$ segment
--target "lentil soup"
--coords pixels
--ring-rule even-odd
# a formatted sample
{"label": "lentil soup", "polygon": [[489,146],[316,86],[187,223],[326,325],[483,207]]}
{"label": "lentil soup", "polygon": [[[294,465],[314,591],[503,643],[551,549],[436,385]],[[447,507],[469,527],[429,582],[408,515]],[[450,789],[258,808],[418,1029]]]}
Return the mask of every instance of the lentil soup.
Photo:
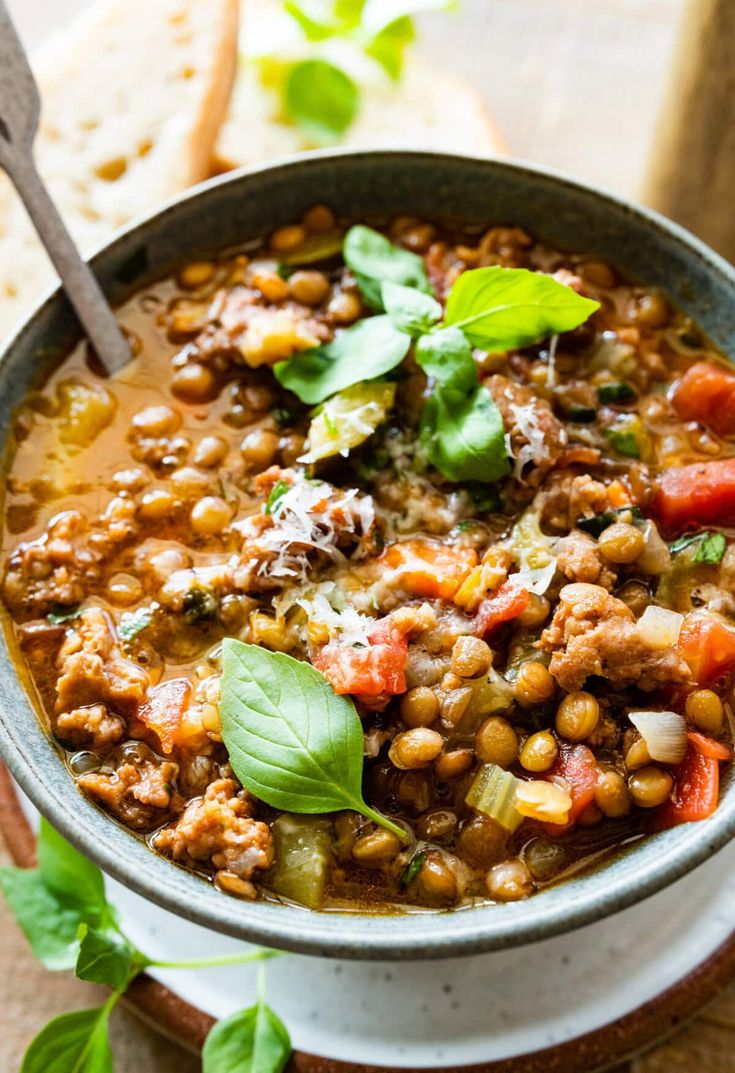
{"label": "lentil soup", "polygon": [[[735,523],[735,376],[694,324],[655,291],[629,283],[596,257],[556,252],[515,226],[458,234],[421,220],[397,219],[381,228],[345,227],[320,205],[255,249],[192,263],[131,299],[118,313],[134,344],[135,361],[111,382],[96,376],[80,346],[16,414],[6,492],[3,598],[41,706],[81,791],[165,856],[210,878],[223,893],[242,898],[278,897],[314,908],[441,908],[519,899],[592,865],[645,833],[709,817],[717,805],[720,767],[731,760],[730,688],[735,667],[735,550],[722,523]],[[221,678],[230,640],[246,663],[256,648],[278,681],[311,666],[339,720],[354,720],[362,741],[362,800],[334,811],[275,793],[253,774],[259,750],[242,757],[240,730],[257,737],[254,700],[236,710]]]}

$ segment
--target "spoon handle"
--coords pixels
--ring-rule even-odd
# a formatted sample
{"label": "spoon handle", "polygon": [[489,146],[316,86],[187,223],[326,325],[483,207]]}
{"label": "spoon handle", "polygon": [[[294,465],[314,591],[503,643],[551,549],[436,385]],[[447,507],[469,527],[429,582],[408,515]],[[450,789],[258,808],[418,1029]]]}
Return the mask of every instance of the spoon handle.
{"label": "spoon handle", "polygon": [[44,246],[62,281],[66,294],[106,372],[111,375],[129,363],[131,356],[130,348],[89,265],[83,260],[54,202],[50,196],[36,168],[32,156],[28,155],[18,160],[11,177]]}
{"label": "spoon handle", "polygon": [[24,50],[10,19],[4,3],[0,0],[0,165],[7,173],[17,190],[44,246],[61,279],[67,295],[95,351],[108,374],[114,374],[131,360],[130,348],[90,267],[82,258],[37,170],[33,155],[33,142],[38,125],[39,103],[38,89]]}

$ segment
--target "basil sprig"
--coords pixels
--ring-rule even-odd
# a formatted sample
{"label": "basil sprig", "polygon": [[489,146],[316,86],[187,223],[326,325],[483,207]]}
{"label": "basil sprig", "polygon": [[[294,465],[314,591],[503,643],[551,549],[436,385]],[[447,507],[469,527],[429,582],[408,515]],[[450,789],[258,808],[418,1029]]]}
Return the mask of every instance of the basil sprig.
{"label": "basil sprig", "polygon": [[383,235],[362,224],[348,230],[342,251],[368,305],[385,313],[363,319],[322,347],[302,352],[275,367],[276,378],[306,403],[315,404],[359,382],[386,375],[403,361],[413,341],[416,360],[434,382],[433,392],[424,408],[420,423],[420,440],[429,462],[449,480],[493,483],[511,471],[502,418],[490,394],[480,385],[472,346],[493,352],[527,346],[555,333],[571,330],[586,320],[600,306],[550,277],[524,269],[484,268],[466,271],[458,277],[449,294],[443,324],[441,307],[434,297],[422,257],[394,245]]}
{"label": "basil sprig", "polygon": [[374,309],[380,310],[384,308],[382,292],[383,283],[388,282],[412,288],[427,294],[433,293],[423,259],[415,253],[396,246],[384,235],[364,225],[355,225],[349,229],[344,239],[343,254],[345,262],[355,275],[366,302]]}
{"label": "basil sprig", "polygon": [[502,352],[534,344],[552,335],[572,330],[588,319],[599,306],[597,302],[579,295],[569,287],[544,274],[524,269],[508,269],[496,266],[475,269],[462,273],[453,285],[447,300],[445,324],[461,329],[470,344],[489,353]]}
{"label": "basil sprig", "polygon": [[222,674],[220,690],[220,713],[223,739],[233,770],[242,784],[264,802],[280,810],[302,814],[318,814],[353,809],[404,839],[407,835],[402,828],[366,804],[362,796],[363,738],[361,722],[351,698],[337,695],[322,674],[308,663],[227,637],[222,641]]}
{"label": "basil sprig", "polygon": [[304,351],[288,361],[275,364],[274,374],[282,385],[296,394],[303,402],[314,405],[359,382],[384,375],[396,367],[407,355],[411,342],[411,337],[396,327],[389,316],[383,315],[361,320],[351,327],[336,335],[332,341],[320,347]]}
{"label": "basil sprig", "polygon": [[359,106],[359,90],[353,79],[343,70],[329,61],[314,58],[293,64],[286,74],[283,89],[283,100],[286,112],[290,119],[298,125],[307,137],[317,145],[336,142],[354,122]]}
{"label": "basil sprig", "polygon": [[280,1073],[285,1067],[291,1054],[291,1043],[287,1029],[274,1011],[265,1003],[262,970],[259,976],[258,997],[255,1005],[218,1022],[209,1033],[202,1050],[202,1073]]}
{"label": "basil sprig", "polygon": [[715,565],[719,564],[724,556],[727,545],[726,539],[723,533],[718,531],[707,531],[698,533],[686,535],[678,539],[670,545],[670,550],[673,555],[695,544],[696,548],[691,561],[698,564]]}
{"label": "basil sprig", "polygon": [[315,4],[305,0],[284,0],[283,7],[298,25],[306,40],[315,46],[314,55],[295,63],[276,55],[261,58],[261,77],[265,84],[280,91],[283,114],[289,121],[300,128],[309,140],[317,144],[328,144],[338,140],[350,127],[358,114],[361,100],[361,89],[346,71],[325,59],[319,46],[330,39],[342,38],[342,46],[366,55],[378,63],[393,81],[401,80],[405,49],[415,38],[413,15],[423,10],[449,10],[457,7],[455,0],[334,0],[330,3]]}
{"label": "basil sprig", "polygon": [[[102,1006],[61,1014],[42,1028],[26,1050],[20,1073],[112,1073],[113,1060],[108,1037],[109,1014],[134,978],[147,967],[198,968],[265,960],[278,952],[257,948],[244,954],[170,962],[149,959],[122,933],[116,908],[107,901],[102,873],[58,834],[46,821],[42,819],[38,842],[38,869],[0,868],[0,887],[33,952],[50,971],[74,968],[79,979],[111,986],[113,992]],[[259,1073],[281,1073],[291,1052],[288,1032],[264,1001],[261,972],[255,1035],[249,1010],[215,1026],[204,1073],[234,1073],[244,1069]],[[243,1056],[250,1055],[259,1064],[235,1065],[230,1059],[238,1050]],[[224,1049],[216,1042],[226,1036],[229,1045]],[[277,1036],[277,1045],[268,1039]]]}

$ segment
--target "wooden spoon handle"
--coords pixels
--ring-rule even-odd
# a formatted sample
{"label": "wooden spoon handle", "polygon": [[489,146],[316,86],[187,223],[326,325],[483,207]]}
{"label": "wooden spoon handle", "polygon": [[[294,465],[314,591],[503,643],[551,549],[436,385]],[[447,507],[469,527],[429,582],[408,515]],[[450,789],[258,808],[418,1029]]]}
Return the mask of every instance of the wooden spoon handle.
{"label": "wooden spoon handle", "polygon": [[647,175],[642,191],[644,201],[686,226],[731,260],[735,260],[735,214],[732,207],[735,184],[735,0],[688,0],[679,29],[678,39],[668,84],[654,137]]}
{"label": "wooden spoon handle", "polygon": [[39,97],[37,87],[24,50],[10,19],[4,1],[0,0],[0,163],[17,189],[42,242],[61,279],[67,295],[106,372],[111,375],[129,362],[131,355],[129,346],[90,267],[82,258],[35,166],[33,148],[39,113]]}

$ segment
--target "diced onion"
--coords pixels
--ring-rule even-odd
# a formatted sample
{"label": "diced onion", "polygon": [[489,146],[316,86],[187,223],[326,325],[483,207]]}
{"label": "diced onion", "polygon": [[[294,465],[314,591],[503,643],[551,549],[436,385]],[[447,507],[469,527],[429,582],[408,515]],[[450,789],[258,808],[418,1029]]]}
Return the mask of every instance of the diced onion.
{"label": "diced onion", "polygon": [[647,644],[657,648],[667,648],[673,646],[677,643],[684,616],[677,612],[650,604],[645,610],[638,622],[638,630],[641,637]]}
{"label": "diced onion", "polygon": [[467,805],[493,819],[511,833],[515,831],[522,821],[523,817],[514,804],[517,787],[522,783],[514,775],[495,764],[485,764],[479,770],[465,798]]}
{"label": "diced onion", "polygon": [[539,780],[520,782],[516,789],[514,805],[523,816],[542,822],[549,822],[557,824],[566,824],[569,819],[569,813],[572,806],[572,799],[569,791],[554,782]]}
{"label": "diced onion", "polygon": [[671,711],[636,711],[629,713],[629,719],[639,732],[645,743],[651,759],[661,763],[678,764],[683,760],[687,749],[687,729],[684,717],[678,713]]}
{"label": "diced onion", "polygon": [[643,551],[636,560],[636,568],[645,575],[652,576],[657,576],[666,572],[671,567],[671,554],[668,546],[661,536],[654,522],[648,521],[643,532],[646,539],[646,545]]}

